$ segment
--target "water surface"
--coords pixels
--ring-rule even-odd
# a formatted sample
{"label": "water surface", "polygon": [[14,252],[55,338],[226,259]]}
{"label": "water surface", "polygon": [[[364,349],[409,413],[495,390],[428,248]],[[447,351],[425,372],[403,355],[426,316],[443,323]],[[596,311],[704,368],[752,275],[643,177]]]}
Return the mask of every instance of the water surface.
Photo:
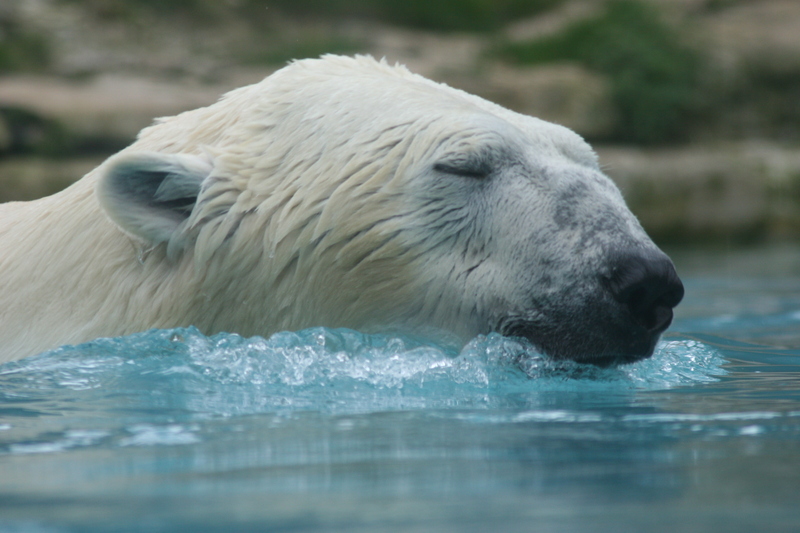
{"label": "water surface", "polygon": [[159,531],[600,531],[797,531],[800,527],[800,336],[800,279],[782,265],[795,260],[792,249],[770,249],[734,255],[697,252],[675,256],[687,286],[687,299],[652,359],[613,369],[547,361],[524,342],[493,335],[477,338],[461,351],[411,338],[367,336],[352,331],[319,329],[248,339],[226,334],[207,337],[192,329],[155,331],[61,349],[0,367],[0,532]]}

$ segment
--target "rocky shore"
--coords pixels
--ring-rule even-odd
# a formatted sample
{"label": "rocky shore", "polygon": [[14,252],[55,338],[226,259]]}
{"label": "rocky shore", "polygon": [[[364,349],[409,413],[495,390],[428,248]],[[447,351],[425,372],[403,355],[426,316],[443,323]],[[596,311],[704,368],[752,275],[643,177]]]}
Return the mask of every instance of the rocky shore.
{"label": "rocky shore", "polygon": [[50,54],[46,64],[0,71],[0,201],[27,200],[58,191],[130,141],[154,119],[211,103],[228,90],[264,78],[291,57],[313,56],[323,52],[368,53],[402,63],[426,76],[489,98],[510,108],[572,127],[596,145],[604,170],[617,181],[633,209],[651,234],[664,242],[726,240],[797,239],[800,235],[800,87],[800,3],[793,0],[651,0],[647,2],[684,43],[701,52],[702,67],[697,111],[683,139],[666,143],[624,144],[612,136],[621,114],[613,78],[578,61],[551,61],[534,64],[513,63],[495,53],[500,45],[541,41],[599,15],[608,3],[603,0],[566,0],[534,18],[516,21],[493,33],[423,31],[358,20],[327,22],[279,18],[275,30],[266,36],[236,17],[223,17],[214,23],[164,19],[141,15],[133,21],[96,13],[79,0],[7,0],[0,8],[0,70],[3,48],[12,33],[46,37]]}

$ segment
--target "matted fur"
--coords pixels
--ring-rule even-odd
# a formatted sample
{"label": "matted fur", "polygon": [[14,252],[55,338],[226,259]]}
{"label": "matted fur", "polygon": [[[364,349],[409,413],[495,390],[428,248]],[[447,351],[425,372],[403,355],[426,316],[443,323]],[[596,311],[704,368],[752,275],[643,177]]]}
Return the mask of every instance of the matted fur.
{"label": "matted fur", "polygon": [[[572,349],[604,349],[604,330],[617,312],[597,278],[608,271],[607,256],[620,247],[656,250],[622,200],[617,188],[599,171],[594,153],[580,137],[563,127],[515,113],[477,97],[367,57],[326,57],[295,62],[255,85],[233,91],[213,105],[160,120],[140,133],[137,141],[63,192],[37,201],[0,205],[0,361],[15,359],[57,346],[158,327],[196,326],[208,334],[224,330],[253,336],[313,326],[348,327],[370,332],[393,329],[448,333],[462,341],[518,321],[539,325],[548,335],[573,336]],[[608,317],[594,324],[592,316],[609,305]]]}

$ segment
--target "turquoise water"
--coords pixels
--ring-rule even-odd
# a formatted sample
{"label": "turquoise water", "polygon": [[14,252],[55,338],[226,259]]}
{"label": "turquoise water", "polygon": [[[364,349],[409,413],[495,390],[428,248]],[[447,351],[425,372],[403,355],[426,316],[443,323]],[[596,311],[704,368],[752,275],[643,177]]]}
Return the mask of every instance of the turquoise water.
{"label": "turquoise water", "polygon": [[248,339],[229,334],[206,337],[192,329],[151,332],[68,347],[0,367],[0,532],[167,531],[476,531],[800,531],[800,301],[800,269],[794,270],[800,250],[782,248],[734,253],[676,253],[675,258],[687,286],[687,298],[652,359],[614,369],[548,362],[523,342],[493,335],[476,339],[461,351],[409,338],[365,336],[353,331],[317,329]]}

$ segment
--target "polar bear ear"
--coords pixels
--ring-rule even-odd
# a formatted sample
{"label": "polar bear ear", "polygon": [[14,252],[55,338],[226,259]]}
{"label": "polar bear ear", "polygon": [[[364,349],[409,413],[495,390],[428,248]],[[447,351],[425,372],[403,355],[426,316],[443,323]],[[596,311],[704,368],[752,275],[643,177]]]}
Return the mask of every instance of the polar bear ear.
{"label": "polar bear ear", "polygon": [[203,181],[212,172],[213,166],[207,159],[193,155],[177,154],[164,154],[156,152],[128,152],[112,157],[101,168],[101,175],[96,186],[96,193],[100,204],[112,220],[128,233],[139,238],[152,245],[169,241],[182,222],[188,218],[194,206]]}

